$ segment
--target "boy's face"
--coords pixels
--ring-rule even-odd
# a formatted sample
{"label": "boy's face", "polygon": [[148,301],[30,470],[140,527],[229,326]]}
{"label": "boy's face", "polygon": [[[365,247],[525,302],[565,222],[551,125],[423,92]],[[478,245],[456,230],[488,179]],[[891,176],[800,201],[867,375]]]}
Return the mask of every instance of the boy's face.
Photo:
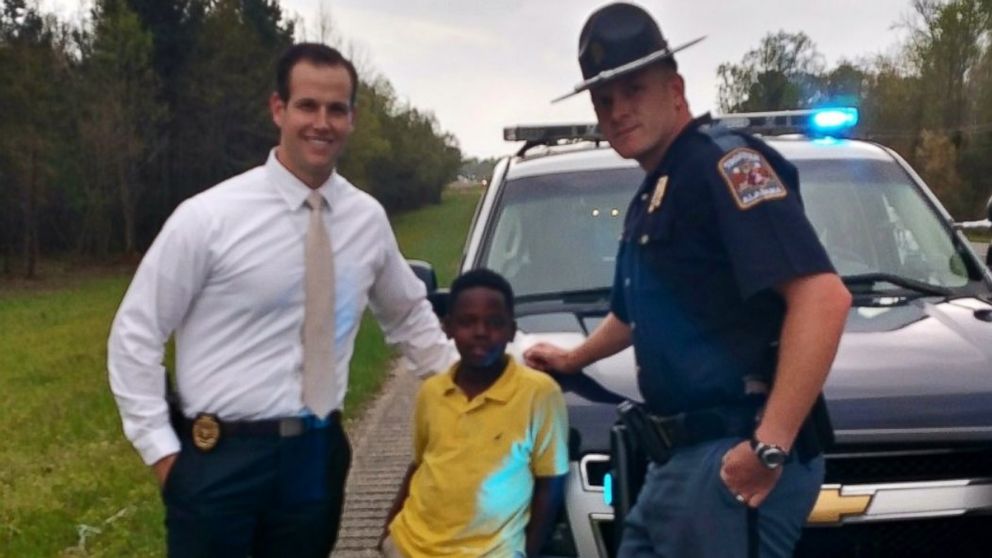
{"label": "boy's face", "polygon": [[512,339],[515,334],[516,326],[501,292],[487,287],[474,287],[461,291],[444,322],[445,332],[455,343],[463,364],[477,368],[492,366],[498,362],[505,353],[506,346]]}

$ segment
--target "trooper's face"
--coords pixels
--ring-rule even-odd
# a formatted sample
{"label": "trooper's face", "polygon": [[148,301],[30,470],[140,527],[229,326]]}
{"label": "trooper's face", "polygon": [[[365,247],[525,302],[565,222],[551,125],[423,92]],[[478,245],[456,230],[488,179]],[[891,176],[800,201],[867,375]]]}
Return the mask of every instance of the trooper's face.
{"label": "trooper's face", "polygon": [[678,73],[655,64],[591,90],[591,98],[602,133],[621,157],[637,160],[649,172],[659,163],[666,149],[681,128],[684,105],[684,83]]}

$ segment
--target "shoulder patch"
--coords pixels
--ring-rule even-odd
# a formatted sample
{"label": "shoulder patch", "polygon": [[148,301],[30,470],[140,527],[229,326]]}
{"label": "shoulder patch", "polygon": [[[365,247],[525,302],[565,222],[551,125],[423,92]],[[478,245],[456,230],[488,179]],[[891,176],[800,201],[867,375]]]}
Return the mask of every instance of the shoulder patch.
{"label": "shoulder patch", "polygon": [[734,149],[723,156],[718,163],[718,168],[726,183],[739,209],[746,210],[764,201],[787,197],[788,190],[767,160],[757,150],[742,147]]}

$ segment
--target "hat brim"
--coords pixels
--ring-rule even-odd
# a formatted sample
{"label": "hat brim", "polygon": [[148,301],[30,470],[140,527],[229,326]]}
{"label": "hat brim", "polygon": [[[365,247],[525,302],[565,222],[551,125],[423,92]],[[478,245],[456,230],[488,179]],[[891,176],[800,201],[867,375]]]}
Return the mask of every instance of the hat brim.
{"label": "hat brim", "polygon": [[574,87],[572,91],[552,100],[551,103],[555,103],[587,90],[610,82],[623,76],[641,69],[649,65],[670,57],[676,53],[703,40],[705,35],[674,48],[662,49],[618,67],[604,71],[591,78],[580,83]]}

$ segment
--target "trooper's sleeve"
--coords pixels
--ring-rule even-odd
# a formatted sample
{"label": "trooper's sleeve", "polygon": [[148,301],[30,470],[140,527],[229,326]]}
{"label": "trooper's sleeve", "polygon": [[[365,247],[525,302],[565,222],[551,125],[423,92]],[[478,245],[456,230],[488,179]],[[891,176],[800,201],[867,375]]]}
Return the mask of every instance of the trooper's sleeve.
{"label": "trooper's sleeve", "polygon": [[728,150],[706,171],[719,234],[731,262],[741,296],[746,299],[764,290],[778,286],[792,279],[814,274],[835,271],[804,211],[799,193],[799,176],[794,166],[776,153],[763,151],[748,145]]}

